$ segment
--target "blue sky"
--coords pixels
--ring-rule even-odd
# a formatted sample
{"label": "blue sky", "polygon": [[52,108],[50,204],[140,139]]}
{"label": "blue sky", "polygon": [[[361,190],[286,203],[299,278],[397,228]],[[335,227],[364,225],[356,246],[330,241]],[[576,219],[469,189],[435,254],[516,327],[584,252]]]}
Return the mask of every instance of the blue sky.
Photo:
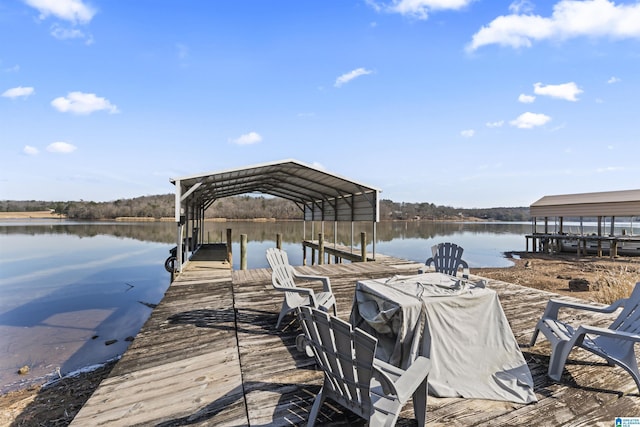
{"label": "blue sky", "polygon": [[637,101],[640,96],[640,2],[596,0],[575,1],[415,0],[196,0],[184,1],[152,0],[2,0],[0,12],[0,200],[107,200],[173,192],[171,178],[292,158],[383,190],[380,198],[403,202],[426,202],[457,207],[527,206],[544,195],[638,188],[640,131]]}

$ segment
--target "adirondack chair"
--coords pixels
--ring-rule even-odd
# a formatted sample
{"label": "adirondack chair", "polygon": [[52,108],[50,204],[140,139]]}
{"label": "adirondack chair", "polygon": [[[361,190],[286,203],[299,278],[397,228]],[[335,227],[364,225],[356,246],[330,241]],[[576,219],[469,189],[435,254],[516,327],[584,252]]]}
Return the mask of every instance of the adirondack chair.
{"label": "adirondack chair", "polygon": [[426,357],[419,356],[406,371],[374,358],[377,339],[358,328],[352,329],[350,324],[325,312],[309,307],[300,307],[298,314],[304,333],[303,337],[314,356],[317,364],[324,371],[324,381],[321,389],[314,401],[309,417],[308,426],[314,426],[324,401],[328,398],[368,421],[369,426],[394,426],[401,410],[413,394],[414,412],[419,426],[424,426],[426,418],[427,386],[427,378],[431,363]]}
{"label": "adirondack chair", "polygon": [[[589,351],[605,359],[610,366],[618,365],[625,369],[634,379],[640,393],[640,374],[634,350],[634,344],[640,341],[640,281],[635,286],[630,297],[618,300],[606,307],[597,307],[590,305],[551,299],[548,303],[542,318],[538,321],[529,346],[534,346],[540,331],[550,341],[552,348],[548,371],[548,376],[554,380],[559,381],[561,377],[566,361],[573,347],[577,346]],[[577,329],[566,323],[558,320],[558,313],[561,308],[569,308],[602,313],[612,313],[622,307],[621,312],[608,328],[580,325]]]}
{"label": "adirondack chair", "polygon": [[440,272],[454,276],[456,276],[459,269],[463,268],[463,278],[469,278],[469,268],[467,262],[462,260],[463,248],[453,243],[441,243],[432,247],[432,256],[425,261],[425,266],[419,270],[420,275],[430,269],[430,264],[434,264],[436,272]]}
{"label": "adirondack chair", "polygon": [[[278,330],[285,315],[294,310],[298,307],[307,305],[327,311],[332,307],[334,315],[337,315],[336,303],[335,297],[332,292],[329,278],[325,276],[304,275],[297,272],[289,263],[287,253],[281,249],[275,248],[269,248],[266,252],[267,259],[272,269],[272,285],[276,290],[284,292],[284,298],[280,314],[276,326]],[[317,292],[310,288],[299,287],[296,283],[296,279],[307,281],[317,281],[322,282],[323,287],[323,291]]]}

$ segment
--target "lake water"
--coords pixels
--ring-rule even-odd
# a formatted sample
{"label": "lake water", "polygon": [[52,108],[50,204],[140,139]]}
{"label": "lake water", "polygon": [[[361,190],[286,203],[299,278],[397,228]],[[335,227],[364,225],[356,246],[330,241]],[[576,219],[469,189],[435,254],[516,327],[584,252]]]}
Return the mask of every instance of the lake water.
{"label": "lake water", "polygon": [[[176,240],[175,223],[98,223],[30,220],[0,222],[0,393],[48,380],[86,367],[103,363],[122,354],[149,316],[154,305],[160,302],[171,278],[162,266]],[[455,242],[465,248],[465,259],[471,267],[507,267],[512,264],[503,256],[504,252],[525,250],[525,235],[531,231],[530,223],[467,223],[386,222],[377,224],[375,252],[421,262],[428,257],[431,245],[444,241]],[[335,231],[332,223],[316,224],[289,221],[264,223],[244,222],[206,222],[205,241],[220,242],[226,239],[226,229],[233,229],[233,269],[239,269],[239,235],[246,234],[249,242],[247,252],[248,268],[268,267],[264,254],[267,248],[275,246],[276,234],[282,234],[283,247],[294,265],[302,265],[301,240],[310,239],[322,230],[326,239],[348,246],[353,241],[359,246],[361,230],[367,233],[368,251],[372,251],[372,224],[340,224]],[[31,369],[27,375],[17,375],[18,368],[26,365]]]}

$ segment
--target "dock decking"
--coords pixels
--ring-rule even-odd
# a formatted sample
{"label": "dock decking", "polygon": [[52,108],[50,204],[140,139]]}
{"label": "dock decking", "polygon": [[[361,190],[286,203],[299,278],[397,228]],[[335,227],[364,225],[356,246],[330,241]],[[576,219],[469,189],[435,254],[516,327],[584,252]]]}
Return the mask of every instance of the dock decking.
{"label": "dock decking", "polygon": [[[295,337],[300,332],[295,320],[278,331],[274,330],[283,296],[271,288],[270,269],[259,269],[230,272],[228,264],[194,261],[174,281],[164,297],[122,358],[73,420],[72,426],[184,426],[265,426],[304,425],[314,398],[322,382],[322,373],[315,370],[313,361],[295,350]],[[615,417],[640,417],[640,397],[631,377],[620,368],[608,366],[599,359],[581,350],[574,350],[561,383],[550,381],[546,375],[550,346],[540,338],[537,346],[522,349],[533,376],[538,403],[528,405],[473,399],[428,397],[427,425],[510,425],[556,426],[561,425],[613,425]],[[337,301],[339,318],[349,319],[356,280],[415,273],[418,264],[383,256],[385,261],[298,267],[302,272],[329,275]],[[521,345],[528,343],[535,324],[552,294],[490,279],[488,286],[498,292],[504,310],[516,338]],[[340,425],[363,424],[357,417],[341,411],[337,405],[324,404],[320,420],[323,424]],[[410,403],[402,413],[398,425],[415,425]],[[592,324],[607,325],[607,316],[583,316]]]}

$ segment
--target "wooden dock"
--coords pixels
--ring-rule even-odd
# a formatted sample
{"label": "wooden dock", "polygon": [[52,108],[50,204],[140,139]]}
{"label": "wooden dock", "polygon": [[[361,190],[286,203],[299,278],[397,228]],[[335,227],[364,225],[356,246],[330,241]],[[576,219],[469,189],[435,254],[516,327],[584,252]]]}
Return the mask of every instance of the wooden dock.
{"label": "wooden dock", "polygon": [[[310,407],[322,381],[322,373],[315,370],[313,361],[295,350],[295,337],[300,331],[292,315],[281,331],[274,330],[283,296],[271,288],[270,269],[259,269],[230,272],[228,264],[194,261],[177,277],[164,297],[120,361],[73,420],[72,426],[270,426],[305,425]],[[533,375],[538,403],[528,405],[473,399],[428,397],[428,426],[522,425],[549,426],[569,425],[613,426],[615,417],[640,417],[640,396],[631,377],[620,368],[608,366],[600,360],[581,350],[574,351],[560,383],[550,381],[546,375],[550,347],[543,339],[533,349],[525,347],[548,299],[552,294],[490,279],[489,286],[498,292],[504,310]],[[383,256],[384,261],[299,267],[301,272],[329,275],[337,300],[339,318],[349,319],[356,280],[416,273],[418,264]],[[338,406],[324,404],[320,420],[323,425],[363,425],[357,417],[340,411]],[[415,425],[410,403],[402,413],[398,425]],[[583,316],[591,324],[607,325],[607,316]]]}
{"label": "wooden dock", "polygon": [[571,248],[578,257],[591,253],[595,253],[597,257],[602,257],[605,252],[611,258],[615,258],[619,255],[632,256],[640,255],[640,236],[614,236],[592,235],[566,234],[546,233],[525,234],[525,250],[529,253],[529,242],[531,239],[531,248],[532,252],[544,252],[549,253],[567,251]]}
{"label": "wooden dock", "polygon": [[303,265],[307,265],[307,249],[310,249],[311,255],[310,265],[321,264],[341,263],[345,260],[349,262],[376,261],[372,253],[365,252],[363,253],[361,248],[366,248],[366,242],[362,242],[360,248],[355,248],[326,241],[320,240],[305,240],[302,242],[303,250]]}

